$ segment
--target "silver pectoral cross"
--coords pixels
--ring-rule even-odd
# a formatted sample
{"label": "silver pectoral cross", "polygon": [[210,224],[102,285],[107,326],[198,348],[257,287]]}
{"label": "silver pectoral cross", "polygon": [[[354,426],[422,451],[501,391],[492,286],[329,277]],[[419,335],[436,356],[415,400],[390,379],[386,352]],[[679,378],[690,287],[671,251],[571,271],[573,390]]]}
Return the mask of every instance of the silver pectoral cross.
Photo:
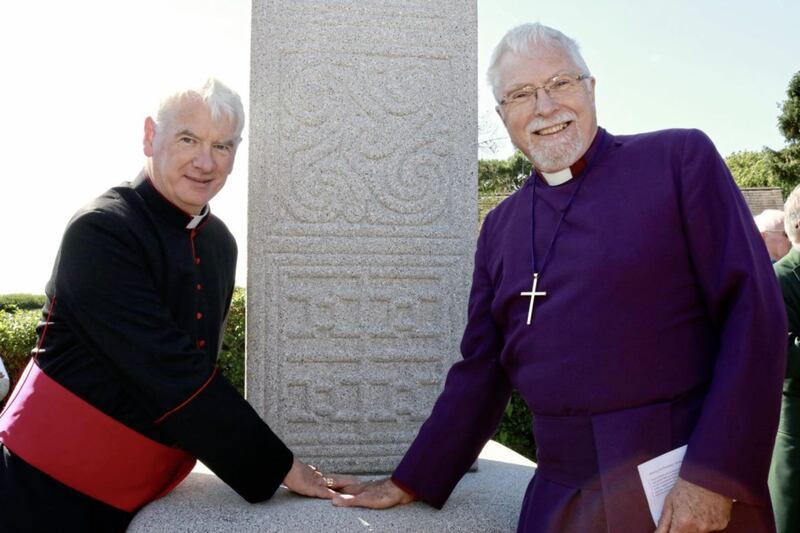
{"label": "silver pectoral cross", "polygon": [[529,308],[527,320],[527,325],[530,325],[533,316],[533,312],[535,300],[536,296],[544,296],[548,293],[544,292],[537,292],[538,277],[538,273],[534,273],[532,287],[530,292],[521,292],[520,295],[523,296],[529,296],[530,298]]}

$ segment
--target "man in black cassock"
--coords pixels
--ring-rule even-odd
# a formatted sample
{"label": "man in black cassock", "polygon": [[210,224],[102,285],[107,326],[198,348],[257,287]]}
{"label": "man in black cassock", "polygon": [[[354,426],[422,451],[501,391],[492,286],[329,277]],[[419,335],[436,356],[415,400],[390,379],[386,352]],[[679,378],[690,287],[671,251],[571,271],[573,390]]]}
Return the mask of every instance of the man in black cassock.
{"label": "man in black cassock", "polygon": [[115,187],[81,209],[68,223],[46,292],[47,296],[33,357],[0,416],[0,531],[123,531],[140,507],[170,491],[187,475],[198,458],[250,503],[269,499],[281,483],[302,495],[330,498],[338,482],[299,461],[215,367],[224,325],[233,292],[237,249],[233,236],[207,206],[232,170],[245,116],[238,94],[211,78],[202,88],[175,93],[163,101],[155,118],[147,117],[144,127],[145,168],[134,181]]}

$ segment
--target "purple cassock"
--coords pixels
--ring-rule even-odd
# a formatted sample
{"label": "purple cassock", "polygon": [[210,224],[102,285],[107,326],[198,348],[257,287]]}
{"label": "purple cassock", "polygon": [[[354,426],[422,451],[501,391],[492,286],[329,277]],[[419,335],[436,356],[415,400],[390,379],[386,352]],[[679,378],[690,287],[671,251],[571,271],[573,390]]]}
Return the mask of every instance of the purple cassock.
{"label": "purple cassock", "polygon": [[[536,175],[488,215],[478,240],[467,324],[461,347],[464,359],[453,366],[433,411],[392,477],[434,507],[440,508],[494,431],[514,387],[521,392],[534,415],[534,432],[538,450],[538,467],[525,496],[518,527],[520,532],[619,533],[649,532],[655,530],[636,465],[688,443],[680,475],[688,481],[735,499],[728,532],[775,531],[766,481],[777,426],[786,355],[786,317],[776,279],[765,248],[746,205],[729,172],[710,140],[698,130],[675,130],[616,137],[600,129],[584,158],[585,167],[567,183],[549,187]],[[530,298],[519,293],[532,290],[532,239],[539,279],[532,321],[527,325]],[[553,241],[554,231],[577,186],[578,190]]]}

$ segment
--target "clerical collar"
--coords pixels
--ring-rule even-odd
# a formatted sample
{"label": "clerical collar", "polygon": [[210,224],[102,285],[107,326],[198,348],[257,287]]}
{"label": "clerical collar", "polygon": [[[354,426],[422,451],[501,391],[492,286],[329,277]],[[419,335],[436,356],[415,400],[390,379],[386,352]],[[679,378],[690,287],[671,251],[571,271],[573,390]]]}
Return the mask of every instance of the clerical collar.
{"label": "clerical collar", "polygon": [[208,214],[210,210],[209,206],[205,205],[201,213],[197,215],[194,215],[186,226],[186,229],[195,229],[205,218]]}
{"label": "clerical collar", "polygon": [[575,176],[579,175],[581,171],[583,171],[587,165],[585,158],[583,156],[569,167],[553,173],[549,173],[541,171],[537,171],[549,186],[555,186],[563,184],[570,180]]}
{"label": "clerical collar", "polygon": [[198,215],[192,215],[182,210],[171,202],[156,189],[146,171],[142,171],[132,184],[133,187],[142,198],[149,208],[165,220],[170,224],[178,227],[193,230],[201,226],[203,222],[209,218],[210,213],[210,209],[208,205],[204,206],[203,211]]}
{"label": "clerical collar", "polygon": [[603,143],[606,133],[603,128],[598,127],[597,131],[593,140],[586,152],[574,163],[569,167],[553,173],[548,173],[536,170],[534,170],[535,174],[541,176],[545,183],[550,186],[556,186],[567,182],[573,178],[579,176],[586,168],[596,154],[599,148]]}

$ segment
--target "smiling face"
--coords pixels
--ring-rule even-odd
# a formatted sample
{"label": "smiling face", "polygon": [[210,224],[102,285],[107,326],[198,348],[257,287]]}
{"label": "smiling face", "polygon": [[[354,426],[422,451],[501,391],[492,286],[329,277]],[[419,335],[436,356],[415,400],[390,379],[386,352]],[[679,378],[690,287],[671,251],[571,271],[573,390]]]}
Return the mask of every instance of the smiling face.
{"label": "smiling face", "polygon": [[174,107],[158,125],[150,116],[145,120],[144,152],[148,159],[148,169],[153,185],[165,198],[188,214],[198,215],[203,208],[222,188],[233,167],[238,140],[234,122],[224,114],[214,121],[206,104],[200,99],[185,98]]}
{"label": "smiling face", "polygon": [[[578,82],[575,88],[567,94],[553,98],[543,89],[538,89],[532,102],[516,106],[498,105],[497,110],[503,121],[514,145],[523,152],[538,170],[544,172],[556,172],[572,165],[587,151],[597,131],[597,123],[594,94],[595,81],[593,77]],[[538,50],[535,59],[508,51],[499,63],[499,93],[502,97],[525,86],[542,87],[557,75],[567,75],[575,77],[585,74],[566,51],[560,48]]]}

